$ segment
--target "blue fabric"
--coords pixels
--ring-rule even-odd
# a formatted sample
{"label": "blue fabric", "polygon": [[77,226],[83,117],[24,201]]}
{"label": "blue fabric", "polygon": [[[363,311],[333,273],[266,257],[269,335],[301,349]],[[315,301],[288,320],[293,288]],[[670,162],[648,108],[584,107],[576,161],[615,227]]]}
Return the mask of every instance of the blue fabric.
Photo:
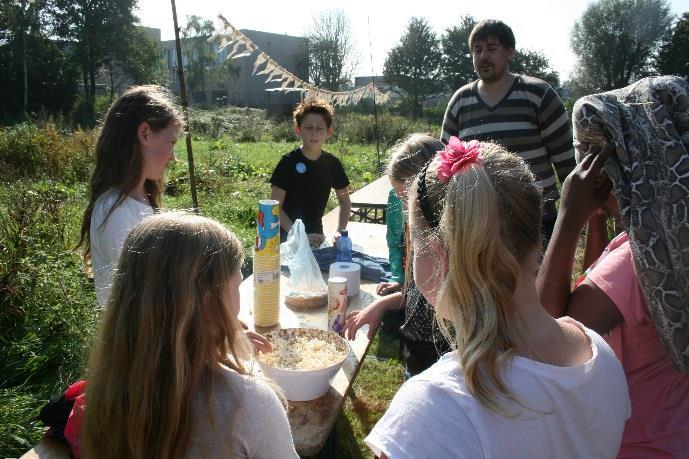
{"label": "blue fabric", "polygon": [[[354,250],[352,253],[352,262],[361,265],[361,278],[375,282],[381,282],[388,281],[391,275],[389,259],[385,258],[372,256]],[[328,272],[330,265],[335,262],[336,256],[336,251],[335,247],[326,247],[313,250],[314,255],[321,271]]]}

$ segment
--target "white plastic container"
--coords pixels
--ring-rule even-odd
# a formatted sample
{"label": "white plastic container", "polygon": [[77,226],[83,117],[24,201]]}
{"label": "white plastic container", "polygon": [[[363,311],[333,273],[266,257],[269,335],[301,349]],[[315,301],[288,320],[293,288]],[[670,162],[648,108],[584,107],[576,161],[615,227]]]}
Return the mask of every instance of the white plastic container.
{"label": "white plastic container", "polygon": [[276,368],[261,361],[260,356],[257,360],[260,368],[264,375],[276,382],[283,390],[287,399],[291,401],[306,401],[315,399],[325,394],[330,386],[330,380],[336,375],[342,364],[349,356],[351,351],[348,343],[344,338],[333,332],[325,330],[306,328],[290,328],[266,333],[265,337],[272,343],[277,339],[300,335],[302,336],[315,337],[333,344],[340,350],[345,351],[345,357],[321,369],[313,370],[295,370]]}

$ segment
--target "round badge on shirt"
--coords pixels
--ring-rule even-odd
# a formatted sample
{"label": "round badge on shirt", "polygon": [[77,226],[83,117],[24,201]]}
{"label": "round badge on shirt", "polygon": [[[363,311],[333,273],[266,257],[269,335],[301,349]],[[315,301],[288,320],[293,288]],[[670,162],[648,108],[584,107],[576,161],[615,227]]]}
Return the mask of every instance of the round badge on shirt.
{"label": "round badge on shirt", "polygon": [[300,174],[302,174],[306,172],[306,165],[302,162],[298,162],[296,165],[296,171]]}

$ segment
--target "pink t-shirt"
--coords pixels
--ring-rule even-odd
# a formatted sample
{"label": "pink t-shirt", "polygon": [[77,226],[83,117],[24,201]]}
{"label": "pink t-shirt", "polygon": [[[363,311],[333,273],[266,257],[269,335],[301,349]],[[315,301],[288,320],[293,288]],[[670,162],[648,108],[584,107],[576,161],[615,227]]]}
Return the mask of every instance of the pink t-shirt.
{"label": "pink t-shirt", "polygon": [[622,364],[628,382],[632,408],[631,418],[627,422],[623,436],[622,444],[618,457],[627,458],[674,458],[689,457],[689,374],[675,372],[651,317],[634,269],[631,250],[627,234],[623,233],[611,241],[603,254],[587,274],[588,278],[614,302],[624,319],[604,337]]}

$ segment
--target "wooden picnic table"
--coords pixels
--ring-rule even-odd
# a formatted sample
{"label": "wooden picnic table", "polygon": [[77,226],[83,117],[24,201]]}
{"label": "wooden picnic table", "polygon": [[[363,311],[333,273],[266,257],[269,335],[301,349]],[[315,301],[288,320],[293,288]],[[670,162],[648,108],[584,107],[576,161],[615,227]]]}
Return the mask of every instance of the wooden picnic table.
{"label": "wooden picnic table", "polygon": [[[355,340],[350,341],[351,353],[331,382],[330,388],[324,396],[311,401],[289,402],[288,417],[296,450],[300,455],[309,456],[318,454],[325,444],[333,428],[346,396],[352,385],[361,367],[370,344],[367,335],[368,329],[366,325],[358,331]],[[284,294],[289,291],[289,275],[282,273],[280,281],[280,323],[273,327],[253,327],[253,276],[247,277],[240,287],[241,303],[239,318],[249,325],[252,330],[262,333],[282,328],[305,327],[327,329],[327,305],[311,310],[303,310],[288,308],[284,303]],[[356,222],[349,222],[348,227],[351,232],[354,245],[359,246],[369,255],[387,257],[387,248],[384,225]],[[349,310],[364,308],[377,297],[375,290],[377,283],[368,281],[362,279],[360,295],[350,297]],[[337,223],[337,208],[323,218],[327,238],[331,238]],[[327,282],[328,273],[322,273],[323,277]]]}
{"label": "wooden picnic table", "polygon": [[353,211],[352,214],[358,216],[361,221],[375,223],[385,223],[385,214],[389,192],[392,187],[388,175],[386,174],[374,181],[351,194],[350,199]]}

